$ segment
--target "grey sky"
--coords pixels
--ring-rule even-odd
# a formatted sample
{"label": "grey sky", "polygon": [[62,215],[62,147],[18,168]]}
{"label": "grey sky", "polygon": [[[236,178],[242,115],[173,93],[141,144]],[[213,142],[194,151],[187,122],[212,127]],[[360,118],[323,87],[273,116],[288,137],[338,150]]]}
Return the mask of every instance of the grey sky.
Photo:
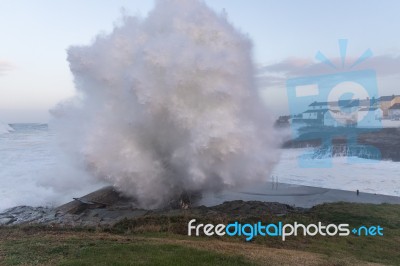
{"label": "grey sky", "polygon": [[[262,70],[262,95],[270,109],[277,114],[288,112],[284,80],[293,76],[318,74],[328,70],[314,59],[316,52],[320,51],[335,62],[339,55],[337,40],[343,38],[348,39],[348,61],[354,60],[369,48],[375,54],[362,66],[376,69],[380,94],[390,94],[399,92],[400,76],[400,38],[398,33],[400,2],[394,0],[390,1],[343,1],[319,1],[305,0],[301,1],[229,0],[206,0],[209,6],[219,12],[223,9],[227,12],[229,20],[238,28],[249,35],[254,44],[254,60]],[[82,44],[89,44],[98,33],[111,31],[115,22],[121,17],[121,6],[127,14],[145,16],[154,4],[152,1],[61,0],[57,1],[49,0],[0,0],[0,120],[7,122],[46,122],[49,118],[47,110],[61,100],[72,96],[74,92],[72,77],[69,71],[65,50],[71,45]]]}

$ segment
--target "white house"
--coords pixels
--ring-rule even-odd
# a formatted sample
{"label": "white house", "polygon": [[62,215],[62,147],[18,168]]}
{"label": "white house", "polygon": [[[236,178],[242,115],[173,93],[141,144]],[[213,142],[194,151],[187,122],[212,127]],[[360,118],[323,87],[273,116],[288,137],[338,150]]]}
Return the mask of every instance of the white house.
{"label": "white house", "polygon": [[393,120],[400,120],[400,103],[397,103],[395,104],[389,108],[388,113],[389,118]]}
{"label": "white house", "polygon": [[313,120],[318,118],[318,112],[314,110],[308,110],[302,113],[302,119],[313,119]]}
{"label": "white house", "polygon": [[[314,102],[309,105],[308,110],[302,113],[301,116],[305,123],[335,127],[351,127],[355,126],[362,127],[377,127],[381,126],[381,121],[384,114],[383,110],[379,105],[379,100],[374,98],[341,100],[329,102]],[[400,120],[400,102],[392,106],[389,111],[392,119]]]}
{"label": "white house", "polygon": [[391,118],[389,112],[390,108],[397,104],[398,103],[400,103],[400,95],[393,95],[391,96],[383,96],[379,98],[379,103],[380,107],[383,111],[383,117],[386,118]]}
{"label": "white house", "polygon": [[309,105],[309,110],[316,110],[329,109],[329,107],[330,103],[328,102],[318,102],[316,101],[314,102]]}
{"label": "white house", "polygon": [[317,124],[322,125],[323,123],[325,113],[329,111],[328,109],[317,109],[315,110],[308,110],[302,113],[302,118],[306,123],[308,122],[312,124]]}

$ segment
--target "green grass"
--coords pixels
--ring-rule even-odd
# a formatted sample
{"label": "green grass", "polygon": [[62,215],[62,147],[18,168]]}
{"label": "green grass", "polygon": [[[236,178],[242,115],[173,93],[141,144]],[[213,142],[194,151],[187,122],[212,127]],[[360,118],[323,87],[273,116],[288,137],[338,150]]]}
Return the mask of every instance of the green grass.
{"label": "green grass", "polygon": [[14,240],[8,241],[1,246],[1,250],[6,256],[2,263],[6,265],[255,265],[241,256],[230,256],[208,251],[200,250],[179,245],[169,244],[161,244],[138,240],[122,241],[112,241],[104,239],[87,240],[83,238],[69,239],[60,241],[56,238],[48,239],[39,236],[28,239]]}
{"label": "green grass", "polygon": [[[378,225],[384,226],[384,236],[374,237],[360,237],[352,235],[345,237],[302,237],[288,237],[284,243],[279,237],[256,237],[251,243],[245,242],[243,237],[190,237],[186,235],[187,222],[194,217],[201,223],[212,222],[217,223],[233,221],[232,217],[222,217],[210,214],[196,217],[187,212],[170,216],[163,215],[143,217],[132,220],[123,220],[110,229],[56,228],[32,226],[30,227],[0,228],[0,265],[255,265],[272,265],[281,261],[287,261],[291,254],[294,260],[298,251],[304,260],[292,264],[329,265],[345,265],[364,264],[370,262],[388,265],[400,265],[400,205],[383,204],[379,205],[365,204],[335,203],[316,206],[306,213],[295,213],[280,217],[271,216],[267,214],[260,217],[240,217],[241,222],[262,221],[266,223],[275,223],[279,221],[286,223],[301,222],[306,224],[321,222],[325,224],[332,223],[349,223],[350,227]],[[276,248],[287,253],[279,254],[274,251]]]}
{"label": "green grass", "polygon": [[273,247],[289,248],[319,253],[331,256],[353,257],[363,261],[396,265],[400,265],[400,205],[383,204],[379,205],[367,204],[341,203],[326,204],[315,206],[309,213],[303,214],[295,214],[284,218],[284,221],[288,223],[298,221],[309,223],[316,223],[320,221],[324,224],[334,223],[335,224],[346,223],[350,224],[350,228],[357,227],[362,225],[371,226],[375,226],[379,225],[384,228],[384,236],[356,236],[352,235],[345,237],[289,237],[284,243],[279,240],[275,239],[274,240],[261,238],[257,239],[258,243]]}
{"label": "green grass", "polygon": [[104,243],[92,246],[81,248],[78,254],[75,254],[75,258],[71,257],[60,263],[60,265],[253,265],[240,256],[229,256],[223,255],[213,252],[198,250],[177,245],[167,244],[160,244],[138,243],[128,244],[120,244]]}
{"label": "green grass", "polygon": [[[400,265],[400,205],[386,204],[375,205],[373,204],[362,204],[339,202],[338,203],[324,204],[316,206],[306,213],[295,213],[279,217],[267,215],[260,217],[241,217],[239,221],[243,223],[260,221],[271,223],[276,223],[280,221],[284,223],[291,223],[295,222],[307,224],[321,222],[326,225],[332,223],[336,224],[345,223],[351,224],[349,229],[363,225],[368,226],[375,226],[379,225],[384,228],[384,236],[367,237],[363,236],[360,237],[352,235],[345,237],[325,237],[317,236],[313,237],[307,236],[290,237],[284,242],[278,237],[256,237],[253,242],[267,247],[297,250],[319,253],[332,258],[348,257],[363,261],[396,265]],[[163,227],[157,227],[155,225],[156,217],[145,217],[133,220],[128,220],[122,221],[114,227],[115,232],[119,233],[124,232],[129,234],[147,232],[155,228],[159,229],[162,232],[170,232],[178,234],[186,234],[186,230],[182,233],[182,229],[187,230],[187,223],[190,219],[187,215],[167,219],[163,217]],[[220,223],[212,216],[208,217],[192,217],[197,219],[197,223]],[[226,237],[228,241],[236,241],[243,242],[243,237],[236,237],[234,238]],[[224,222],[225,223],[236,221],[228,217]],[[144,225],[148,225],[148,230],[146,230]],[[179,231],[174,229],[179,227]]]}

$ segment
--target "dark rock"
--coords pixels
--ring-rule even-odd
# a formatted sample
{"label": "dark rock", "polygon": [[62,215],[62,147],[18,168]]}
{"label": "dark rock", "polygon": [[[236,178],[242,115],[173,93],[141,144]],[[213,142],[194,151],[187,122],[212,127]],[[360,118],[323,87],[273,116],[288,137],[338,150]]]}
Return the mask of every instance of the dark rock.
{"label": "dark rock", "polygon": [[[134,199],[123,196],[116,190],[112,187],[106,187],[101,189],[53,209],[52,208],[21,206],[9,209],[0,214],[0,225],[6,225],[33,224],[57,226],[102,227],[108,227],[113,225],[122,220],[150,216],[175,216],[185,214],[190,214],[200,216],[204,216],[211,215],[217,217],[228,217],[232,218],[246,216],[285,215],[291,212],[300,211],[288,205],[274,202],[242,201],[241,200],[226,202],[216,206],[210,207],[200,206],[196,207],[190,206],[190,209],[168,207],[155,210],[146,210],[138,208]],[[192,204],[195,197],[185,195],[185,198],[178,200],[185,201],[185,204]]]}
{"label": "dark rock", "polygon": [[[303,129],[302,130],[300,136],[293,140],[288,141],[283,144],[283,148],[295,148],[314,147],[318,148],[316,153],[321,153],[324,151],[330,152],[332,156],[339,155],[344,156],[348,155],[371,159],[382,159],[396,161],[400,161],[400,128],[365,129],[359,128],[340,128],[318,127],[308,127]],[[330,137],[332,141],[325,147],[321,145],[323,141],[327,141]],[[377,152],[374,153],[369,147],[375,147]],[[354,141],[349,142],[350,138],[354,138]]]}

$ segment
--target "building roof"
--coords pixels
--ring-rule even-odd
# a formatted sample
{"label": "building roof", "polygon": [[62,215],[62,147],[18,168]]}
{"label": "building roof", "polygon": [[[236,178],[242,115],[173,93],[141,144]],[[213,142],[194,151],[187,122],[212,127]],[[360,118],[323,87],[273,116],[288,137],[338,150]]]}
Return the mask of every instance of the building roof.
{"label": "building roof", "polygon": [[359,106],[372,106],[378,103],[378,99],[372,98],[371,99],[367,98],[367,99],[360,100],[359,102]]}
{"label": "building roof", "polygon": [[394,99],[396,97],[400,96],[400,95],[392,95],[390,96],[381,96],[379,99],[379,101],[390,101]]}
{"label": "building roof", "polygon": [[388,109],[391,110],[400,109],[400,103],[397,103],[395,104]]}
{"label": "building roof", "polygon": [[324,106],[328,105],[339,106],[346,106],[346,108],[349,104],[352,106],[357,106],[355,105],[362,106],[371,106],[378,102],[385,101],[390,101],[394,99],[396,97],[400,97],[400,95],[393,95],[389,96],[382,96],[378,99],[373,98],[369,99],[370,98],[359,100],[360,99],[343,100],[327,102],[321,102],[315,101],[308,106]]}
{"label": "building roof", "polygon": [[336,110],[330,110],[331,113],[342,113],[340,111]]}
{"label": "building roof", "polygon": [[362,108],[358,111],[376,111],[376,110],[381,108],[376,107],[365,107],[363,108]]}
{"label": "building roof", "polygon": [[310,104],[309,106],[331,106],[350,107],[364,105],[372,105],[372,103],[374,103],[378,100],[372,99],[368,99],[362,100],[356,99],[353,99],[349,100],[343,100],[327,102],[318,102],[316,101]]}
{"label": "building roof", "polygon": [[329,111],[329,109],[316,109],[314,110],[308,110],[302,113],[323,113]]}
{"label": "building roof", "polygon": [[350,107],[355,107],[360,106],[360,100],[358,99],[354,99],[356,100],[350,100],[344,103],[342,103],[344,104],[339,106]]}
{"label": "building roof", "polygon": [[315,101],[308,106],[324,106],[329,104],[331,102],[319,102]]}
{"label": "building roof", "polygon": [[338,106],[343,106],[347,104],[348,104],[349,101],[347,100],[341,100],[337,102],[332,101],[330,102],[318,102],[316,101],[310,104],[309,106],[335,106],[340,105]]}
{"label": "building roof", "polygon": [[[356,107],[360,106],[366,107],[375,105],[380,100],[373,98],[366,98],[368,99],[363,99],[361,100],[357,99],[345,100],[341,100],[334,102],[335,101],[327,102],[319,102],[315,101],[308,106],[313,107],[321,106],[340,107]],[[382,96],[385,97],[395,97],[393,96]]]}

